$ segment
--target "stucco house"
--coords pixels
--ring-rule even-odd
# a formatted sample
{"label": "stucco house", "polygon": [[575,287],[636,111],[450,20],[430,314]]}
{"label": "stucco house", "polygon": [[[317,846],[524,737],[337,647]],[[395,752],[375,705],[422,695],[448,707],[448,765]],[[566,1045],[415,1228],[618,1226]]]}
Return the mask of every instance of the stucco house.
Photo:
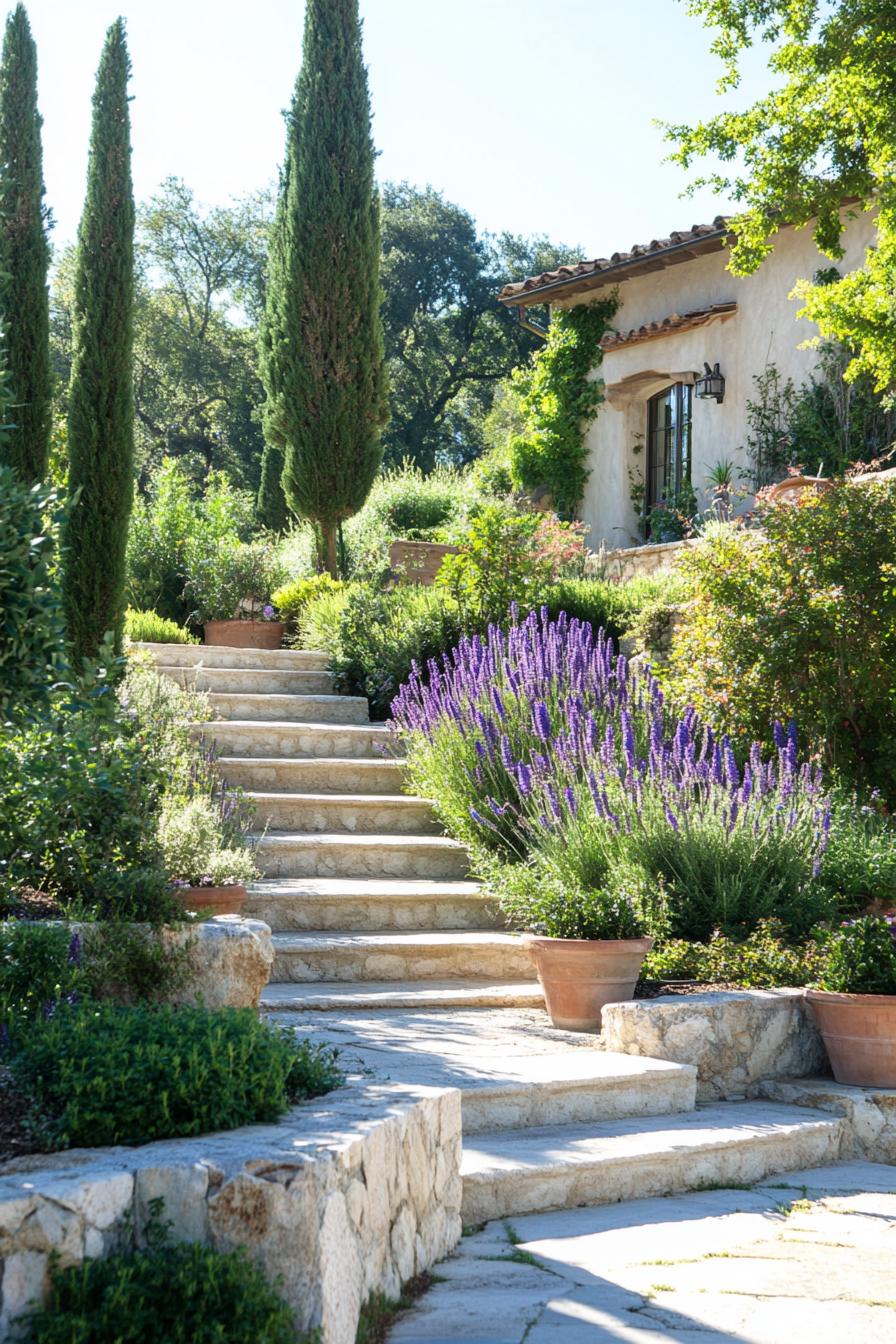
{"label": "stucco house", "polygon": [[[690,481],[701,509],[710,502],[708,477],[714,465],[726,459],[747,474],[747,401],[755,396],[754,378],[772,364],[798,387],[808,379],[818,359],[814,350],[800,347],[818,332],[812,323],[795,317],[801,303],[790,295],[797,280],[832,266],[814,244],[810,228],[781,230],[772,253],[753,276],[737,277],[728,271],[727,221],[719,219],[603,258],[565,266],[505,287],[499,300],[525,317],[526,310],[547,304],[554,310],[586,303],[617,289],[619,302],[612,331],[602,341],[603,360],[594,373],[604,380],[606,398],[587,434],[589,477],[579,515],[589,526],[589,546],[615,548],[637,545],[641,539],[638,512],[632,500],[632,481],[644,483],[648,510]],[[844,210],[844,258],[836,264],[841,274],[862,264],[875,235],[873,215]],[[719,401],[699,382],[707,364],[724,378],[724,393]]]}

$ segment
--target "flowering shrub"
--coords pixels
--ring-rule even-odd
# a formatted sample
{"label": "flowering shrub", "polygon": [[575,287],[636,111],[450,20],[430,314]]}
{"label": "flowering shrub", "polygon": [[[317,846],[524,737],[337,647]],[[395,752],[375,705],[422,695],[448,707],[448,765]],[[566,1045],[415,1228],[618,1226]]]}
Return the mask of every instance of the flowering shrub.
{"label": "flowering shrub", "polygon": [[816,980],[824,963],[826,939],[821,932],[795,945],[777,919],[761,920],[745,939],[735,940],[716,931],[707,944],[681,940],[670,940],[652,949],[645,958],[643,973],[649,979],[672,980],[692,980],[733,984],[746,988],[800,987]]}
{"label": "flowering shrub", "polygon": [[695,589],[695,598],[675,636],[668,682],[675,696],[694,705],[713,726],[745,741],[756,738],[770,744],[774,718],[795,718],[809,747],[853,786],[880,788],[891,804],[896,796],[896,487],[892,481],[839,485],[822,495],[805,491],[797,504],[765,509],[762,532],[717,527],[680,561]]}
{"label": "flowering shrub", "polygon": [[242,543],[226,538],[188,558],[187,580],[184,589],[184,597],[196,605],[189,618],[201,624],[214,620],[245,619],[276,620],[276,614],[269,600],[273,591],[283,584],[285,577],[274,547],[263,542]]}
{"label": "flowering shrub", "polygon": [[584,623],[533,613],[506,633],[492,625],[485,639],[467,638],[440,665],[430,662],[427,679],[417,671],[393,703],[394,722],[407,747],[411,776],[418,789],[435,799],[448,828],[481,856],[490,852],[509,862],[531,859],[537,869],[558,880],[571,900],[579,893],[647,887],[665,892],[671,934],[706,939],[717,926],[727,932],[747,929],[774,914],[792,931],[806,930],[824,911],[824,898],[815,883],[830,827],[830,811],[818,768],[798,763],[795,733],[776,728],[776,752],[768,759],[754,743],[741,767],[728,737],[718,737],[690,708],[678,717],[668,712],[659,684],[648,670],[633,670],[605,636]]}
{"label": "flowering shrub", "polygon": [[820,989],[832,992],[866,994],[896,995],[896,919],[880,916],[869,916],[845,923],[831,939],[829,957],[818,982]]}

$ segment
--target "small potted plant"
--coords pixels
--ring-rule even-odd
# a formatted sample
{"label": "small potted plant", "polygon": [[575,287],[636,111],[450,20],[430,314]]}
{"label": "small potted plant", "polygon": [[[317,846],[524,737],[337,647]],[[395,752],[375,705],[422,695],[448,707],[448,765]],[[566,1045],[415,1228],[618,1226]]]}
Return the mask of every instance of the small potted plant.
{"label": "small potted plant", "polygon": [[208,914],[239,914],[246,899],[246,886],[259,875],[251,853],[245,848],[225,844],[219,815],[212,799],[197,797],[179,805],[173,803],[163,814],[159,829],[159,840],[174,894],[187,910]]}
{"label": "small potted plant", "polygon": [[523,935],[545,994],[546,1007],[554,1027],[571,1031],[600,1032],[602,1008],[609,1003],[631,1000],[644,958],[654,943],[647,934],[642,904],[628,893],[603,890],[570,893],[548,876],[531,874],[523,878],[515,893],[502,893],[501,904],[511,923],[522,923],[530,930]]}
{"label": "small potted plant", "polygon": [[196,604],[191,619],[204,626],[204,644],[244,648],[276,649],[281,647],[286,627],[269,597],[284,578],[272,548],[264,543],[241,543],[223,542],[191,562],[184,594]]}
{"label": "small potted plant", "polygon": [[871,915],[847,922],[831,938],[823,972],[816,988],[807,991],[808,1002],[825,1044],[836,1081],[855,1086],[896,1088],[896,917]]}

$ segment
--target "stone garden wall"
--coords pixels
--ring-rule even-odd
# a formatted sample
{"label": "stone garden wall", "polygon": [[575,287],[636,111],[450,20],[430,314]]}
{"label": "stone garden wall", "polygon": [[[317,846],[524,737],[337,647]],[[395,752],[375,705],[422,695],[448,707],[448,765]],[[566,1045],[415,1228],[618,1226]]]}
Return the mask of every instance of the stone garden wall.
{"label": "stone garden wall", "polygon": [[600,566],[612,580],[627,582],[636,577],[643,577],[670,570],[683,550],[695,544],[693,540],[682,540],[673,542],[650,544],[629,548],[609,550],[599,555]]}
{"label": "stone garden wall", "polygon": [[719,992],[665,997],[608,1005],[603,1011],[601,1041],[604,1049],[697,1066],[697,1099],[734,1099],[757,1095],[759,1084],[765,1080],[824,1074],[829,1071],[825,1050],[801,990],[783,990]]}
{"label": "stone garden wall", "polygon": [[283,1122],[192,1139],[164,1141],[132,1149],[78,1150],[55,1155],[16,1159],[0,1167],[0,1338],[16,1338],[18,1319],[46,1290],[50,1251],[58,1251],[63,1267],[109,1252],[124,1242],[129,1218],[140,1237],[152,1201],[160,1198],[174,1237],[210,1244],[223,1251],[241,1245],[290,1302],[299,1331],[320,1325],[324,1344],[354,1344],[360,1306],[377,1289],[397,1297],[402,1283],[446,1256],[461,1236],[461,1103],[458,1089],[354,1084],[294,1109]]}

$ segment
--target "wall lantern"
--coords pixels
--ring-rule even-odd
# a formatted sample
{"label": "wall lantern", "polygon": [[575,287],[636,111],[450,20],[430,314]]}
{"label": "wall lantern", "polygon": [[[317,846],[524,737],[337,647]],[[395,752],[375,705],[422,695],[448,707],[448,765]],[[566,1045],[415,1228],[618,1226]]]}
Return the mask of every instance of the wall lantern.
{"label": "wall lantern", "polygon": [[724,399],[725,385],[725,378],[720,372],[720,366],[717,361],[712,368],[708,362],[704,362],[704,374],[697,377],[694,384],[695,396],[701,399],[715,399],[720,405]]}

